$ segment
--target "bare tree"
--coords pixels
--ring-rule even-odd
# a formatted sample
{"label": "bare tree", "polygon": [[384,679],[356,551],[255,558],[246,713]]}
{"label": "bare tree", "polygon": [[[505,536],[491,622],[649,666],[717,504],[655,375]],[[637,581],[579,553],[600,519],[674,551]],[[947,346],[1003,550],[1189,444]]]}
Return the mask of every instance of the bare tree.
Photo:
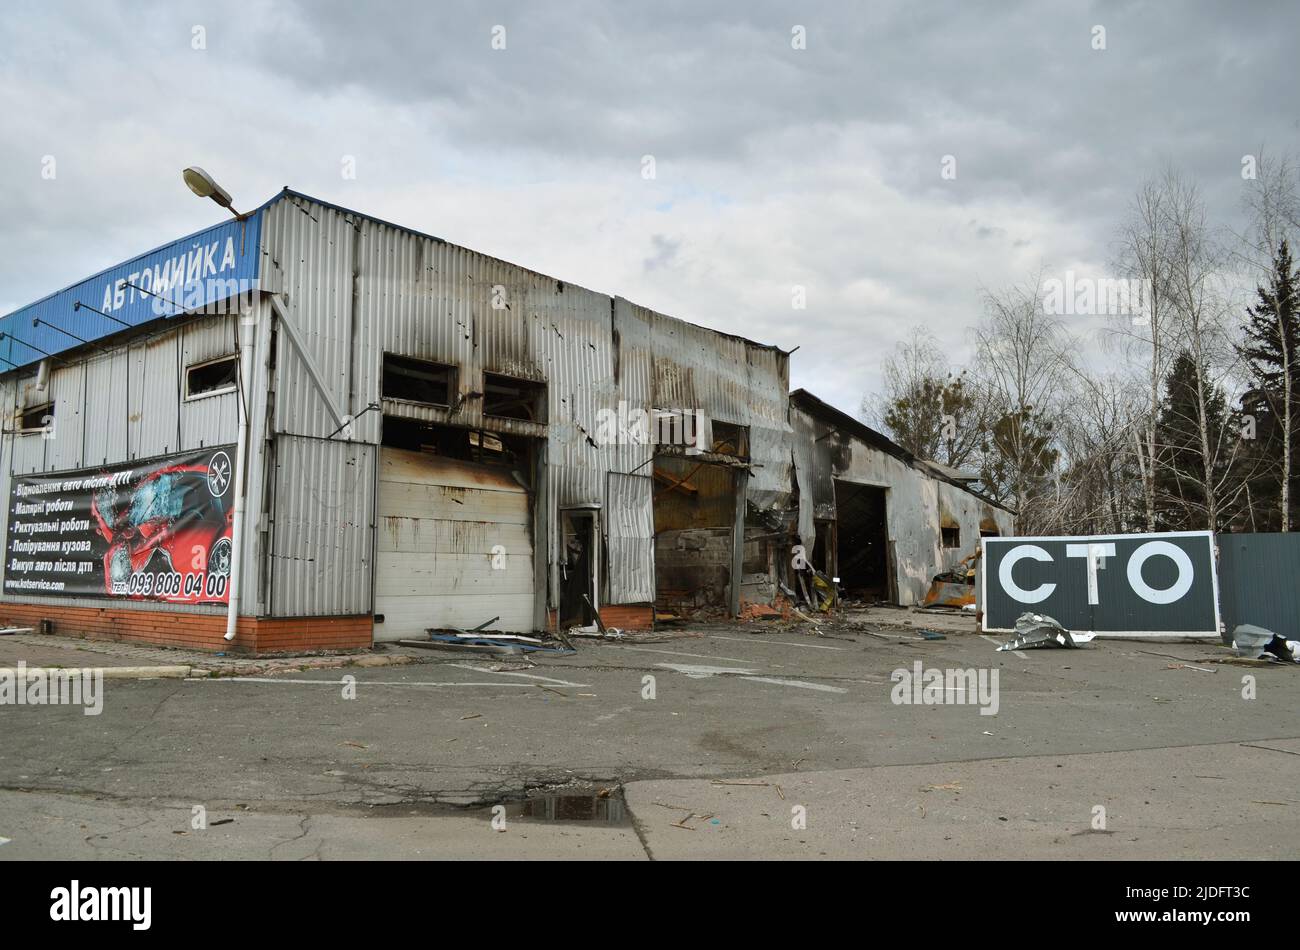
{"label": "bare tree", "polygon": [[1160,178],[1166,254],[1165,287],[1167,301],[1176,318],[1177,341],[1191,355],[1195,371],[1196,426],[1201,448],[1201,488],[1204,493],[1206,528],[1220,530],[1222,504],[1240,491],[1239,472],[1233,463],[1242,443],[1229,426],[1212,432],[1209,399],[1238,361],[1229,329],[1233,298],[1227,281],[1228,257],[1208,223],[1205,206],[1197,186],[1172,169],[1167,169]]}
{"label": "bare tree", "polygon": [[1158,415],[1163,381],[1171,363],[1173,348],[1168,339],[1176,328],[1170,326],[1176,319],[1167,301],[1169,242],[1167,211],[1169,200],[1162,180],[1149,178],[1139,188],[1120,227],[1117,244],[1120,270],[1130,279],[1140,281],[1146,292],[1146,307],[1139,320],[1127,315],[1121,317],[1117,329],[1120,336],[1144,357],[1146,386],[1146,414],[1131,433],[1142,480],[1147,526],[1154,524],[1157,456],[1156,420]]}
{"label": "bare tree", "polygon": [[1068,507],[1062,509],[1057,520],[1062,533],[1119,533],[1133,530],[1139,523],[1137,516],[1145,501],[1139,481],[1136,493],[1134,475],[1141,451],[1134,448],[1132,436],[1145,420],[1143,386],[1126,375],[1115,373],[1096,374],[1077,372],[1069,394],[1071,412],[1064,414],[1059,436],[1063,454],[1063,480],[1070,486]]}
{"label": "bare tree", "polygon": [[1041,296],[1041,271],[1031,283],[984,293],[985,316],[976,329],[978,372],[994,410],[989,422],[990,450],[1004,465],[1007,493],[1017,509],[1023,526],[1032,530],[1039,516],[1029,503],[1056,464],[1053,429],[1060,416],[1058,399],[1069,376],[1071,342],[1060,320],[1046,311]]}

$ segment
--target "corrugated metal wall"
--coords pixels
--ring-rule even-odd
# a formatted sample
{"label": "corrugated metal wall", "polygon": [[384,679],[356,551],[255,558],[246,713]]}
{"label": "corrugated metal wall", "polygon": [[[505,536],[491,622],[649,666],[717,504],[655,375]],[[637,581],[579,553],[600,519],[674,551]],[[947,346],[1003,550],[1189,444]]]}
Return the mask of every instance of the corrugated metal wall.
{"label": "corrugated metal wall", "polygon": [[653,490],[653,480],[650,476],[609,473],[606,509],[608,592],[604,602],[616,604],[650,603],[655,600]]}
{"label": "corrugated metal wall", "polygon": [[[787,357],[778,351],[710,331],[433,238],[291,194],[265,209],[263,287],[286,293],[286,307],[339,410],[355,415],[380,397],[382,355],[385,351],[457,366],[455,402],[449,410],[388,403],[385,411],[430,421],[548,437],[546,476],[541,504],[552,526],[560,506],[608,503],[606,473],[646,472],[653,446],[597,438],[602,423],[621,410],[688,409],[751,428],[751,454],[761,466],[750,481],[749,500],[762,505],[781,505],[789,496],[791,437],[786,419]],[[274,428],[278,433],[324,438],[337,428],[310,381],[303,361],[282,341],[276,355]],[[482,415],[483,372],[547,382],[547,428]],[[633,572],[651,573],[649,562],[630,564],[649,544],[620,544],[616,562],[608,567],[616,590],[628,591]],[[372,444],[380,442],[381,413],[369,412],[353,428],[352,439]],[[339,564],[332,580],[349,590],[347,602],[357,602],[360,581]],[[307,480],[299,487],[278,487],[276,504],[300,505],[284,493],[312,490]],[[645,531],[646,518],[620,522],[617,531]],[[537,544],[554,564],[556,532]],[[273,612],[285,609],[277,595]]]}
{"label": "corrugated metal wall", "polygon": [[[71,471],[146,459],[190,449],[234,442],[237,437],[237,401],[233,392],[184,402],[184,366],[234,352],[234,316],[202,316],[80,360],[53,364],[45,394],[33,390],[34,376],[10,379],[3,390],[6,424],[0,468],[0,496],[6,500],[5,531],[11,475]],[[15,412],[48,401],[54,402],[54,437],[10,432]],[[68,606],[104,605],[104,599],[5,596],[12,601]],[[174,605],[132,602],[133,609],[176,609]],[[246,562],[245,584],[255,584],[256,568]],[[223,607],[187,608],[202,612],[221,612]]]}
{"label": "corrugated metal wall", "polygon": [[[373,517],[377,449],[374,445],[279,435],[275,440],[271,538],[268,552],[270,613],[274,616],[312,616],[368,614],[371,600]],[[347,583],[338,581],[346,573]]]}
{"label": "corrugated metal wall", "polygon": [[1219,587],[1222,621],[1229,639],[1233,629],[1240,624],[1253,624],[1295,639],[1297,619],[1300,615],[1300,533],[1274,533],[1217,534]]}

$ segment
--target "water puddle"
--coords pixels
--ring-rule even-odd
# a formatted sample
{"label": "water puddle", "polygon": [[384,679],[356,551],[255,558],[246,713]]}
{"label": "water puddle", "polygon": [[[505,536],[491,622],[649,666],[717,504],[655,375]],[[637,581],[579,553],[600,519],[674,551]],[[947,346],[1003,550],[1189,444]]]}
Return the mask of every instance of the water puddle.
{"label": "water puddle", "polygon": [[503,802],[507,817],[546,822],[590,822],[614,826],[630,824],[621,788],[617,786],[596,786],[535,791],[526,798]]}

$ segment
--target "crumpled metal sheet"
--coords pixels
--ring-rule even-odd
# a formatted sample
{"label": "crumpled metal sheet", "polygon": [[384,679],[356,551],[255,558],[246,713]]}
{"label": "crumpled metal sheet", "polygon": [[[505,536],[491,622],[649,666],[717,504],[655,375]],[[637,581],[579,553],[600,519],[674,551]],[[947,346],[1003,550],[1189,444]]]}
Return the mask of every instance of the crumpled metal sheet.
{"label": "crumpled metal sheet", "polygon": [[1071,633],[1050,616],[1026,612],[1017,619],[1014,629],[1016,635],[1013,640],[996,648],[999,652],[1044,647],[1054,647],[1075,648],[1090,641],[1095,637],[1095,633]]}
{"label": "crumpled metal sheet", "polygon": [[1232,635],[1232,645],[1238,656],[1256,659],[1276,658],[1283,661],[1300,663],[1300,641],[1290,640],[1270,630],[1250,624],[1243,624],[1234,628]]}

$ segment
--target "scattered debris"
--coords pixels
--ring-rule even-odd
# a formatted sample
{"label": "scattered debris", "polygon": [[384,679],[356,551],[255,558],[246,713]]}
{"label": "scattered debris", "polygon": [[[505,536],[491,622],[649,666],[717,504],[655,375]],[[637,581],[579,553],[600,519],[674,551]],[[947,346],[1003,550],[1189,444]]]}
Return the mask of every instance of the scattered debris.
{"label": "scattered debris", "polygon": [[923,629],[918,631],[918,632],[923,640],[945,640],[946,636],[944,634],[931,630]]}
{"label": "scattered debris", "polygon": [[1282,661],[1300,663],[1300,640],[1289,640],[1282,636],[1264,628],[1248,624],[1236,626],[1232,635],[1232,646],[1239,657],[1255,659],[1266,659],[1275,658]]}
{"label": "scattered debris", "polygon": [[209,822],[209,827],[213,827],[226,824],[232,823],[236,820],[233,818],[221,818]]}
{"label": "scattered debris", "polygon": [[608,639],[624,639],[626,635],[618,628],[612,627],[606,628],[598,627],[595,623],[585,626],[574,626],[569,628],[567,632],[568,637],[583,638]]}
{"label": "scattered debris", "polygon": [[482,714],[475,713],[473,714],[468,714],[461,717],[460,718],[461,721],[476,719],[482,717]]}
{"label": "scattered debris", "polygon": [[1095,634],[1089,633],[1072,634],[1052,618],[1046,615],[1026,612],[1017,619],[1014,629],[1016,635],[1013,640],[996,648],[999,652],[1051,646],[1075,648],[1093,639]]}
{"label": "scattered debris", "polygon": [[429,640],[405,639],[396,641],[399,645],[424,649],[447,649],[470,652],[513,654],[538,652],[556,655],[570,655],[577,651],[563,647],[545,645],[542,641],[531,638],[510,635],[486,634],[477,635],[465,632],[445,633],[429,630]]}
{"label": "scattered debris", "polygon": [[693,831],[696,829],[687,824],[693,820],[702,821],[708,821],[712,820],[711,824],[719,824],[720,822],[716,820],[714,814],[701,815],[690,812],[678,821],[671,823],[673,827],[680,828],[684,830]]}
{"label": "scattered debris", "polygon": [[975,565],[979,557],[978,546],[975,552],[958,562],[952,570],[935,575],[923,601],[923,606],[927,608],[974,609],[975,599]]}
{"label": "scattered debris", "polygon": [[476,640],[487,639],[494,641],[527,643],[534,644],[543,644],[542,639],[520,635],[488,633],[484,634],[462,631],[456,631],[454,635],[460,639]]}
{"label": "scattered debris", "polygon": [[822,622],[820,619],[812,617],[804,613],[797,608],[792,607],[791,612],[797,617],[803,621],[817,625]]}
{"label": "scattered debris", "polygon": [[782,614],[780,610],[767,604],[747,602],[742,605],[738,618],[743,621],[766,620],[772,620],[781,618]]}
{"label": "scattered debris", "polygon": [[34,628],[26,627],[8,627],[6,628],[0,629],[0,636],[8,635],[34,633]]}
{"label": "scattered debris", "polygon": [[922,791],[946,790],[947,791],[963,791],[962,784],[955,782],[940,784],[932,784],[922,787]]}

